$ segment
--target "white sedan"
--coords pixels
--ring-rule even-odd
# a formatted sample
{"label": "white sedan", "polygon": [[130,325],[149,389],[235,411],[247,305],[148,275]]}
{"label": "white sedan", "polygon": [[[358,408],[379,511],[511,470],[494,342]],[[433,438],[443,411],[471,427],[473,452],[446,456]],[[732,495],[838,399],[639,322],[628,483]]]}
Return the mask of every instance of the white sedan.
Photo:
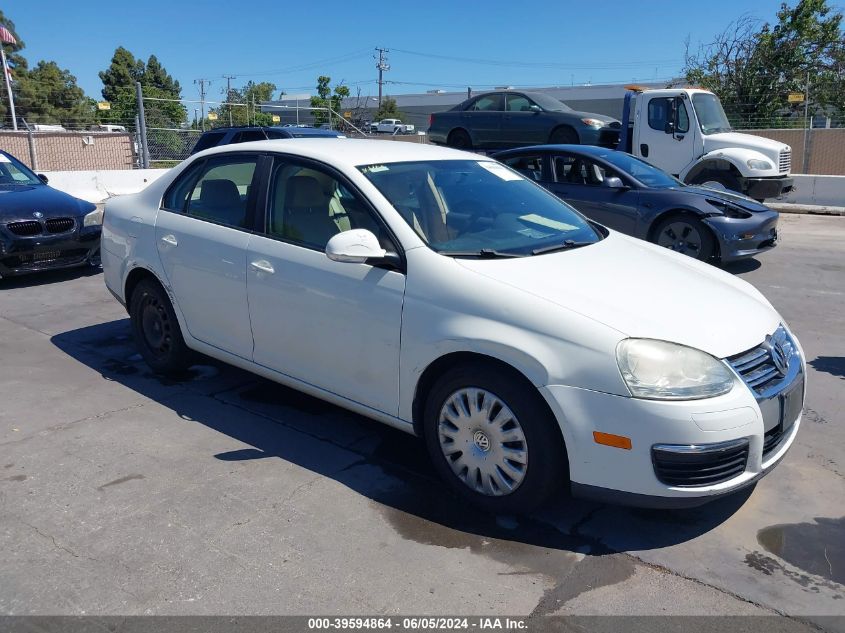
{"label": "white sedan", "polygon": [[750,285],[719,269],[592,223],[550,193],[501,164],[478,155],[418,144],[369,140],[295,139],[224,146],[198,153],[138,194],[109,201],[103,224],[102,259],[107,287],[127,309],[142,356],[158,373],[183,371],[197,351],[422,437],[438,471],[456,492],[491,512],[521,512],[537,506],[562,484],[578,495],[644,506],[692,506],[754,484],[782,458],[797,435],[803,406],[805,369],[801,346],[769,302]]}

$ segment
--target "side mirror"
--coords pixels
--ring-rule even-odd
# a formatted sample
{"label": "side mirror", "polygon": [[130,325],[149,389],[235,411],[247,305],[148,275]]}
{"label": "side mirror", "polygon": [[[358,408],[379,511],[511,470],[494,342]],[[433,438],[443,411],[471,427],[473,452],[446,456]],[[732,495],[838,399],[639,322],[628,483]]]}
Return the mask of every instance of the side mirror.
{"label": "side mirror", "polygon": [[44,174],[37,174],[38,178],[45,184],[48,184],[49,180],[47,176]]}
{"label": "side mirror", "polygon": [[665,124],[664,128],[664,132],[667,134],[674,134],[674,123],[671,121],[667,121]]}
{"label": "side mirror", "polygon": [[534,113],[538,113],[542,112],[542,110],[539,105],[533,104],[529,106],[529,110]]}
{"label": "side mirror", "polygon": [[626,187],[620,177],[615,176],[608,176],[603,179],[603,184],[606,188],[621,189]]}
{"label": "side mirror", "polygon": [[371,232],[365,229],[354,229],[339,233],[330,238],[325,249],[326,256],[333,261],[351,263],[366,263],[370,260],[386,260],[388,253],[380,245],[376,236]]}

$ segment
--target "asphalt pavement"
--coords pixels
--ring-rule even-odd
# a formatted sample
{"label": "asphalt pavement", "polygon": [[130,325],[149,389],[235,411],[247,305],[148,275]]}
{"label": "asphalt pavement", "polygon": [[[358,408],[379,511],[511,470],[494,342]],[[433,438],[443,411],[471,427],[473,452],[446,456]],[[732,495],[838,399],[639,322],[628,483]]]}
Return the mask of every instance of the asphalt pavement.
{"label": "asphalt pavement", "polygon": [[[126,314],[105,290],[99,270],[71,271],[0,282],[0,614],[130,615],[135,614],[494,614],[539,617],[554,614],[787,614],[794,630],[844,630],[845,609],[845,217],[783,215],[779,247],[755,260],[730,266],[730,271],[755,284],[774,304],[798,336],[808,357],[808,403],[797,441],[784,461],[751,492],[688,511],[635,510],[556,498],[542,511],[528,518],[484,517],[452,497],[435,477],[421,444],[414,438],[241,371],[211,362],[196,366],[181,380],[168,380],[152,375],[133,348]],[[681,301],[705,301],[681,288],[666,288]]]}

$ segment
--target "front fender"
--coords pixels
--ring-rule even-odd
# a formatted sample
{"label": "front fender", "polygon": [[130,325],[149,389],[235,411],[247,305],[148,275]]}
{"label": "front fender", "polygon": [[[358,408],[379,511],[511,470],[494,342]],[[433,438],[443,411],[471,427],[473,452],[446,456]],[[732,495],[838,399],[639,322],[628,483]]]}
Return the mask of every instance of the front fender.
{"label": "front fender", "polygon": [[734,147],[717,149],[703,155],[688,165],[679,175],[680,179],[685,182],[691,181],[702,171],[714,169],[719,170],[729,169],[731,165],[738,171],[741,176],[746,178],[755,177],[775,177],[779,175],[776,164],[769,170],[753,170],[748,167],[747,160],[764,160],[771,163],[771,159],[761,152],[746,148]]}

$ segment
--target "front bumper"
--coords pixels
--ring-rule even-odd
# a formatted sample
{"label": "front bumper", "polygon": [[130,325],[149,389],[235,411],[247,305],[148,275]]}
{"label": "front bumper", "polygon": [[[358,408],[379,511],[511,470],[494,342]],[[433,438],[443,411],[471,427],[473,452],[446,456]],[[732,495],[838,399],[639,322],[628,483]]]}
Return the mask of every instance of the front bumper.
{"label": "front bumper", "polygon": [[758,178],[745,178],[745,194],[754,199],[763,199],[776,198],[793,190],[793,178],[785,176],[780,177]]}
{"label": "front bumper", "polygon": [[[688,507],[700,505],[751,486],[773,469],[792,445],[800,427],[801,413],[782,423],[783,431],[772,444],[772,403],[781,402],[780,397],[800,387],[800,403],[803,407],[804,365],[786,383],[761,400],[738,376],[733,390],[722,396],[700,400],[680,401],[643,400],[560,385],[547,386],[540,389],[559,422],[567,447],[572,492],[576,495],[614,503],[644,507]],[[687,485],[673,485],[661,480],[653,449],[658,446],[678,450],[702,448],[738,440],[747,444],[747,455],[740,468],[726,479],[698,486],[694,476]],[[626,450],[597,443],[592,434],[596,431],[631,438],[631,448]]]}
{"label": "front bumper", "polygon": [[0,278],[51,270],[82,266],[95,261],[99,256],[101,226],[90,227],[78,228],[71,232],[57,235],[39,235],[28,237],[17,236],[0,227]]}
{"label": "front bumper", "polygon": [[719,243],[720,259],[724,263],[748,258],[770,250],[777,245],[778,238],[777,225],[779,215],[777,211],[755,212],[750,218],[731,218],[723,216],[711,216],[702,220],[712,229]]}

